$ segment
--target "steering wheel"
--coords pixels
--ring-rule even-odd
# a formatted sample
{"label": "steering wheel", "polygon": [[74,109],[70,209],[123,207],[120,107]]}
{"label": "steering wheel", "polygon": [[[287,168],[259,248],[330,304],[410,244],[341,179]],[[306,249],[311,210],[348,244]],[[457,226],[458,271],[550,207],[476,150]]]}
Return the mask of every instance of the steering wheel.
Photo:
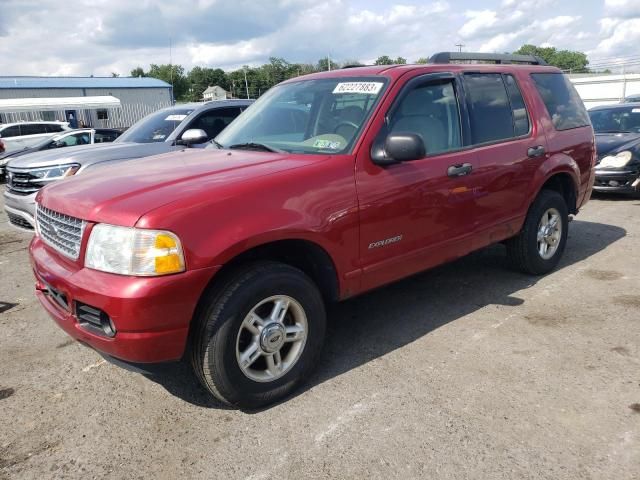
{"label": "steering wheel", "polygon": [[[345,120],[338,123],[334,129],[334,133],[338,134],[338,130],[342,127],[345,126],[350,127],[354,129],[354,132],[358,130],[359,126],[355,123],[350,121]],[[343,137],[347,137],[348,136],[342,135]]]}

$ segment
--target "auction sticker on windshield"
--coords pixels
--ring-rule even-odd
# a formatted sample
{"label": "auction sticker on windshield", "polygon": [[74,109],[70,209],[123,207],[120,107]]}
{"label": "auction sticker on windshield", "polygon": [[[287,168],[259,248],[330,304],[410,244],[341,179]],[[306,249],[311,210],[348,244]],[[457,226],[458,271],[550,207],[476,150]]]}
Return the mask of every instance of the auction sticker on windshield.
{"label": "auction sticker on windshield", "polygon": [[343,82],[337,84],[332,93],[334,94],[351,93],[369,94],[374,95],[378,94],[384,84],[381,82]]}
{"label": "auction sticker on windshield", "polygon": [[173,114],[168,116],[164,119],[167,121],[180,121],[184,120],[187,116],[188,115],[177,114]]}

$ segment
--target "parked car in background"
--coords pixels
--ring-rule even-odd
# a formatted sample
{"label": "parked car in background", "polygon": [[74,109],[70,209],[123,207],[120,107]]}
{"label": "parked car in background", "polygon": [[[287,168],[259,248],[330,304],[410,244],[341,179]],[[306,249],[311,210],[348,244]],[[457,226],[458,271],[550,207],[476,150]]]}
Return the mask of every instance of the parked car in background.
{"label": "parked car in background", "polygon": [[[38,299],[66,333],[108,356],[127,362],[150,363],[188,358],[199,380],[214,397],[234,407],[257,408],[283,398],[310,375],[319,359],[326,326],[325,303],[348,298],[454,259],[494,243],[505,242],[510,263],[523,272],[539,276],[556,268],[565,248],[570,219],[590,198],[595,160],[594,134],[584,105],[567,77],[557,68],[537,65],[446,64],[361,67],[319,73],[292,79],[272,88],[215,139],[215,148],[183,150],[124,164],[108,171],[95,171],[42,189],[37,196],[37,233],[29,246]],[[489,54],[497,61],[509,61],[515,57]]]}
{"label": "parked car in background", "polygon": [[4,194],[5,210],[12,226],[32,232],[34,228],[35,196],[38,190],[46,185],[93,168],[118,161],[135,159],[168,152],[186,147],[203,147],[220,132],[245,109],[251,104],[252,100],[227,100],[195,104],[178,105],[160,110],[142,119],[127,130],[112,143],[78,146],[61,149],[50,149],[29,154],[13,159],[7,167],[7,187]]}
{"label": "parked car in background", "polygon": [[626,97],[625,98],[621,103],[636,103],[636,102],[640,103],[640,94],[633,94],[635,95],[630,95]]}
{"label": "parked car in background", "polygon": [[108,143],[112,142],[121,135],[121,131],[114,129],[92,129],[81,129],[71,130],[49,138],[45,138],[39,142],[30,147],[24,147],[23,149],[4,153],[0,153],[0,176],[4,175],[4,169],[8,162],[18,157],[39,151],[72,146],[87,145],[97,143]]}
{"label": "parked car in background", "polygon": [[5,145],[5,151],[8,152],[31,146],[39,142],[43,139],[64,131],[71,130],[67,122],[43,121],[32,121],[30,122],[23,122],[3,124],[0,125],[0,135]]}
{"label": "parked car in background", "polygon": [[595,107],[588,112],[595,132],[598,158],[595,170],[595,177],[594,190],[602,192],[636,193],[640,176],[640,102]]}

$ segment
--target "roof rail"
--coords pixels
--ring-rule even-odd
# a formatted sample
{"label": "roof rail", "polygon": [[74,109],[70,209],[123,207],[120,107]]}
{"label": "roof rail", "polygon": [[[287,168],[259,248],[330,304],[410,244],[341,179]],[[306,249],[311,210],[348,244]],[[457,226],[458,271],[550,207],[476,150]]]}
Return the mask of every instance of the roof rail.
{"label": "roof rail", "polygon": [[542,58],[531,55],[505,54],[482,53],[466,52],[441,52],[435,54],[429,59],[429,63],[434,64],[469,63],[485,63],[508,64],[548,65]]}

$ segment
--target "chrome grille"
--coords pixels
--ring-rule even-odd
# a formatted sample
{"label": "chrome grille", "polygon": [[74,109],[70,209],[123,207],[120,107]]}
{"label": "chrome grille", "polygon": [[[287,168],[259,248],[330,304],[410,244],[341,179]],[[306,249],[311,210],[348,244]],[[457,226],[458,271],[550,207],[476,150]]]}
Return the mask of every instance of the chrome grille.
{"label": "chrome grille", "polygon": [[36,192],[44,185],[36,183],[38,178],[29,171],[25,170],[11,169],[10,166],[7,170],[7,188],[11,193],[21,195],[28,195]]}
{"label": "chrome grille", "polygon": [[36,219],[37,231],[45,243],[64,255],[74,260],[78,259],[82,237],[85,226],[85,222],[77,218],[62,214],[38,205],[37,208]]}

